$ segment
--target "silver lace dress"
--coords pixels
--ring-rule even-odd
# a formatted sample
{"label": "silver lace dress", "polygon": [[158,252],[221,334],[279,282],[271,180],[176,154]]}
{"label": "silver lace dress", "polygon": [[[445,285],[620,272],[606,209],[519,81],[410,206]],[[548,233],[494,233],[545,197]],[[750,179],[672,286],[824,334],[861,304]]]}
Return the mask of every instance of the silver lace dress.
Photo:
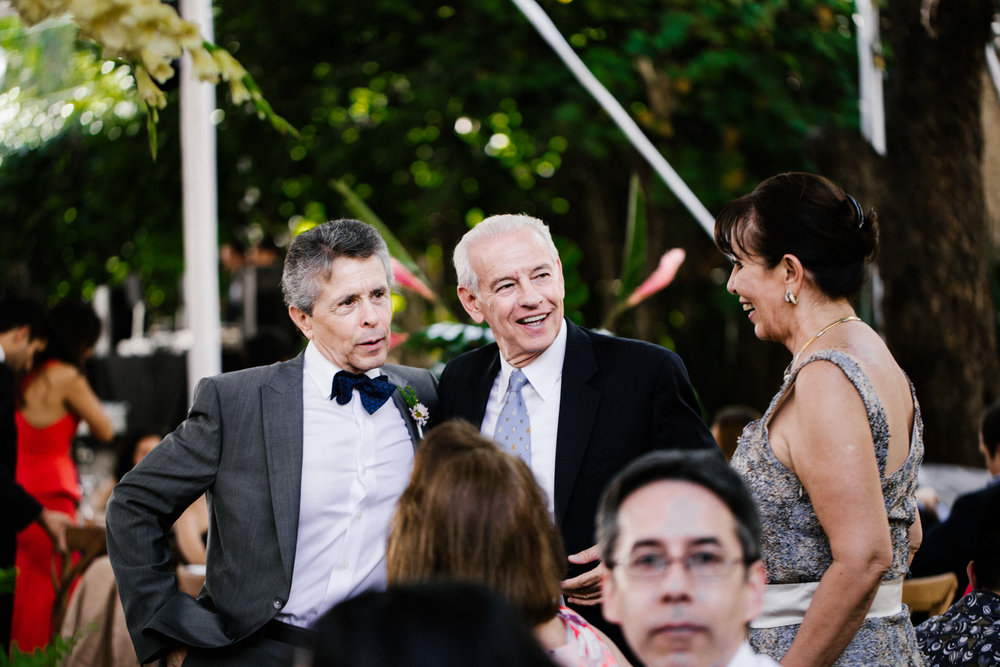
{"label": "silver lace dress", "polygon": [[[786,397],[802,367],[817,360],[826,360],[838,366],[856,387],[865,405],[873,438],[893,548],[893,562],[883,580],[899,578],[906,575],[910,525],[915,519],[917,508],[914,495],[917,471],[923,456],[922,423],[918,402],[910,384],[914,407],[913,433],[908,457],[899,469],[887,476],[885,470],[889,441],[889,429],[883,408],[870,380],[851,357],[836,350],[824,350],[811,355],[783,384],[761,419],[748,425],[742,434],[731,464],[748,485],[760,512],[763,529],[762,548],[769,584],[787,584],[819,581],[832,562],[830,543],[817,518],[810,499],[795,475],[774,457],[768,438],[767,425],[773,413]],[[899,614],[885,617],[865,619],[858,633],[835,664],[839,665],[890,666],[923,664],[906,605]],[[799,628],[798,624],[773,628],[750,629],[749,642],[755,650],[778,660],[787,652]]]}

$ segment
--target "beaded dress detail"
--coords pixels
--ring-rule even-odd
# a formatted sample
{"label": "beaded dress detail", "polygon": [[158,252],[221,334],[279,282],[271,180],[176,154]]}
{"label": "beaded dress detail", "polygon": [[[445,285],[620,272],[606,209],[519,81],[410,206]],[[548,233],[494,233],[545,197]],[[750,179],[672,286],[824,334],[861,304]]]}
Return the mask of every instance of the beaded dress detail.
{"label": "beaded dress detail", "polygon": [[[775,457],[769,442],[767,425],[773,414],[785,399],[802,368],[815,361],[826,360],[838,366],[857,389],[865,406],[873,438],[881,485],[889,522],[894,559],[883,580],[900,578],[906,576],[910,526],[916,518],[917,507],[914,495],[917,472],[923,457],[923,426],[919,407],[912,383],[908,379],[914,410],[910,448],[907,458],[897,470],[886,476],[885,469],[889,445],[889,429],[884,410],[871,382],[854,359],[838,350],[821,350],[810,356],[788,376],[761,419],[749,424],[741,436],[731,464],[748,485],[760,512],[762,527],[762,552],[769,584],[787,584],[819,581],[832,562],[830,544],[818,520],[809,497],[796,476]],[[901,612],[891,616],[865,619],[858,633],[835,664],[876,666],[923,665],[905,604]],[[755,650],[778,660],[786,653],[799,628],[798,624],[769,628],[751,628],[748,641]]]}

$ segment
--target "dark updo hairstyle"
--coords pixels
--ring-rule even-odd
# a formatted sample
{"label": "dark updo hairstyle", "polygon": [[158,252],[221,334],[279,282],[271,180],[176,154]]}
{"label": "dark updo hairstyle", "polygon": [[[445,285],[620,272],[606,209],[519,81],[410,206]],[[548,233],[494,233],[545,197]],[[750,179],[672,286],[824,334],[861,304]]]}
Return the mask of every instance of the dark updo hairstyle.
{"label": "dark updo hairstyle", "polygon": [[36,355],[34,365],[39,368],[41,363],[50,359],[55,359],[82,368],[89,350],[94,347],[101,333],[101,321],[91,306],[81,301],[73,299],[66,299],[53,306],[48,313],[50,328],[48,343],[45,349]]}
{"label": "dark updo hairstyle", "polygon": [[716,219],[715,238],[717,246],[727,255],[753,255],[761,258],[769,269],[777,266],[786,254],[794,255],[812,276],[819,289],[830,298],[850,297],[859,291],[863,283],[865,264],[876,256],[878,243],[877,214],[871,209],[866,215],[858,203],[827,178],[805,172],[790,172],[774,176],[760,183],[754,191],[727,204]]}

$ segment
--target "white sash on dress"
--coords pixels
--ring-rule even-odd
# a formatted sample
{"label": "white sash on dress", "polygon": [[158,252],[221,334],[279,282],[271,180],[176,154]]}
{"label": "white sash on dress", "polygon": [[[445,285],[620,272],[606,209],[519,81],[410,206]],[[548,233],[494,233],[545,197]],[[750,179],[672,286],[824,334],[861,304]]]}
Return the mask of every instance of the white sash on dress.
{"label": "white sash on dress", "polygon": [[[800,624],[806,613],[819,582],[808,582],[795,584],[768,584],[765,589],[762,613],[749,624],[753,628],[770,628]],[[899,578],[882,582],[865,618],[875,618],[895,615],[902,610],[902,596],[903,578]]]}

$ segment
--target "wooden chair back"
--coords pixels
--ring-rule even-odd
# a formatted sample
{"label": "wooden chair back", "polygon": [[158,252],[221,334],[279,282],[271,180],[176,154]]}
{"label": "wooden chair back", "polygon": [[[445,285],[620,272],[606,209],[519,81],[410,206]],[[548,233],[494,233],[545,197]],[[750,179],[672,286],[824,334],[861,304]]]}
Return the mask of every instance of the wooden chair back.
{"label": "wooden chair back", "polygon": [[66,540],[69,553],[64,556],[57,554],[53,556],[52,570],[55,598],[51,618],[51,626],[53,633],[57,635],[63,623],[74,582],[96,558],[107,553],[106,532],[104,526],[90,525],[67,528]]}
{"label": "wooden chair back", "polygon": [[939,615],[945,612],[951,604],[955,596],[957,584],[957,577],[953,572],[943,574],[917,578],[906,579],[903,583],[902,601],[909,607],[911,615],[919,612],[927,617]]}

